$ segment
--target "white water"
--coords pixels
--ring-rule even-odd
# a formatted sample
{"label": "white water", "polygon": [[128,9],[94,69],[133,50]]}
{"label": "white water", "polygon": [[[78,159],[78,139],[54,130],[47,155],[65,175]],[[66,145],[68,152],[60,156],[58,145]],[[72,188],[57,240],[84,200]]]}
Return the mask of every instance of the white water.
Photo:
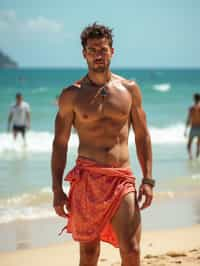
{"label": "white water", "polygon": [[[27,133],[26,144],[25,144],[20,136],[15,142],[13,139],[11,133],[7,134],[8,133],[0,133],[0,155],[1,157],[6,154],[11,153],[29,152],[36,153],[47,153],[51,152],[53,138],[53,134],[49,132],[37,132],[31,131]],[[154,144],[167,144],[184,143],[186,140],[183,135],[184,131],[184,125],[181,123],[173,125],[167,127],[161,128],[150,127],[150,132],[153,145]],[[74,147],[78,146],[78,139],[76,135],[72,134],[69,142],[69,146],[73,146]],[[130,134],[130,138],[132,139],[132,134]]]}
{"label": "white water", "polygon": [[[0,201],[0,223],[6,223],[11,221],[20,220],[28,220],[44,218],[52,217],[56,217],[56,214],[52,206],[52,191],[50,187],[46,187],[35,193],[24,193],[20,195],[7,198],[1,198]],[[68,185],[66,188],[65,186],[65,191],[67,194],[69,190],[69,186]]]}
{"label": "white water", "polygon": [[[50,192],[46,195],[43,195],[41,191],[38,195],[40,194],[40,199],[37,201],[42,200],[43,203],[35,205],[35,199],[36,195],[31,194],[24,194],[20,196],[9,199],[0,200],[0,224],[18,220],[31,220],[52,217],[56,217],[56,214],[52,206],[52,193]],[[180,196],[196,197],[199,196],[192,191],[190,192],[183,192],[180,194],[179,192],[171,190],[166,191],[155,192],[155,201],[172,200]],[[43,198],[46,197],[46,200]],[[46,193],[43,191],[44,194]]]}
{"label": "white water", "polygon": [[170,83],[165,83],[161,84],[156,84],[153,86],[153,90],[159,91],[162,92],[167,92],[171,90],[171,86]]}

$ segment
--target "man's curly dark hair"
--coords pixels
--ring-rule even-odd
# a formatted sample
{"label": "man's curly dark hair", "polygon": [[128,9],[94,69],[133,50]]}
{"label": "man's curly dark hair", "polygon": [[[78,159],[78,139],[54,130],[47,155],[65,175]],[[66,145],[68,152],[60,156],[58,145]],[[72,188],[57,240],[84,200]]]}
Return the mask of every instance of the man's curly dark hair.
{"label": "man's curly dark hair", "polygon": [[108,39],[109,43],[109,46],[112,47],[113,43],[113,36],[112,29],[109,28],[103,25],[97,24],[96,22],[91,25],[87,26],[82,32],[80,38],[81,36],[81,43],[84,49],[85,49],[87,42],[88,39],[99,39],[104,38]]}
{"label": "man's curly dark hair", "polygon": [[196,93],[193,95],[194,100],[196,103],[200,102],[200,94]]}

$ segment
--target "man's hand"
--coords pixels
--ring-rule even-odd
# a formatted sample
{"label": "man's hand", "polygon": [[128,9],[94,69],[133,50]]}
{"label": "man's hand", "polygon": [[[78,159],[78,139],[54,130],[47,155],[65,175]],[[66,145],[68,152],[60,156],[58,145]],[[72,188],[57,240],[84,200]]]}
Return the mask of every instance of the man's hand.
{"label": "man's hand", "polygon": [[138,201],[140,202],[142,201],[142,197],[145,196],[145,200],[140,208],[142,210],[150,206],[152,202],[153,196],[153,189],[150,185],[146,184],[141,184],[139,190]]}
{"label": "man's hand", "polygon": [[66,194],[61,190],[62,191],[59,191],[53,192],[53,206],[55,210],[56,214],[64,218],[68,217],[67,216],[67,212],[66,214],[65,207],[69,212],[69,201]]}

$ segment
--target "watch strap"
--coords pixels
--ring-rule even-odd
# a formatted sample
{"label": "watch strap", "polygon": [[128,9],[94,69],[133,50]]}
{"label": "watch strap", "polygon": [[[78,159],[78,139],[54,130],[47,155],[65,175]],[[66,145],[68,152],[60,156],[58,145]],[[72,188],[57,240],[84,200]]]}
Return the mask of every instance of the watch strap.
{"label": "watch strap", "polygon": [[147,184],[151,186],[152,187],[156,186],[155,185],[155,180],[150,178],[143,178],[142,180],[142,184]]}

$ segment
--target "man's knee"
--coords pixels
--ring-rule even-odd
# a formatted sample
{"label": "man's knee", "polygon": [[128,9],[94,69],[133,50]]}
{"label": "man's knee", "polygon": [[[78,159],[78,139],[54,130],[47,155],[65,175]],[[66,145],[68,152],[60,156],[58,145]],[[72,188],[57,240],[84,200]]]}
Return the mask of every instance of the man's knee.
{"label": "man's knee", "polygon": [[139,241],[134,238],[134,239],[127,240],[123,240],[120,244],[120,250],[122,255],[127,256],[134,256],[132,255],[136,256],[140,254],[140,245]]}
{"label": "man's knee", "polygon": [[[86,263],[91,263],[91,265],[96,262],[99,256],[100,252],[100,250],[99,245],[85,245],[81,247],[80,258],[82,262]],[[88,265],[90,264],[86,264]]]}

